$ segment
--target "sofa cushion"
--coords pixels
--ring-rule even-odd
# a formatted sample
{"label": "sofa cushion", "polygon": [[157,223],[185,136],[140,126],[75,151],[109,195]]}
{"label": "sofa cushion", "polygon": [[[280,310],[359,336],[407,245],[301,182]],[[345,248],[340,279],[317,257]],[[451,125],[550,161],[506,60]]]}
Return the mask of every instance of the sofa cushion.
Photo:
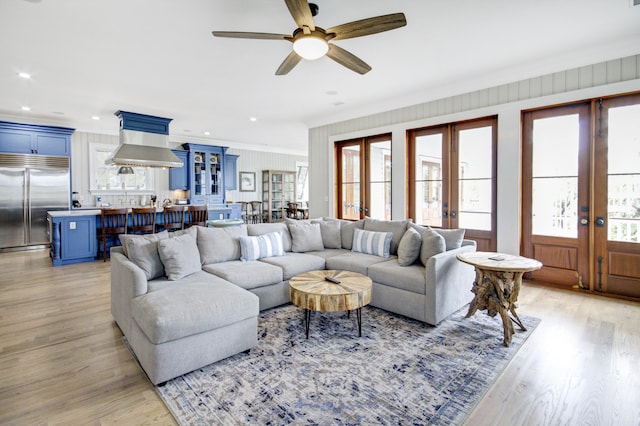
{"label": "sofa cushion", "polygon": [[176,281],[186,276],[201,271],[200,254],[195,240],[189,233],[175,237],[161,240],[158,243],[158,250],[166,275],[170,281]]}
{"label": "sofa cushion", "polygon": [[246,225],[227,227],[217,228],[211,228],[198,226],[197,235],[197,243],[200,254],[200,259],[203,264],[214,263],[240,259],[241,251],[239,237],[248,235]]}
{"label": "sofa cushion", "polygon": [[278,256],[283,256],[285,252],[283,248],[282,235],[280,232],[272,232],[266,234],[255,236],[243,236],[239,237],[241,252],[240,260],[245,261],[252,261],[267,257]]}
{"label": "sofa cushion", "polygon": [[324,249],[338,249],[342,248],[341,229],[341,221],[331,220],[333,221],[325,221],[321,219],[315,219],[310,222],[313,223],[318,223],[320,226],[321,233]]}
{"label": "sofa cushion", "polygon": [[343,270],[361,273],[362,274],[367,275],[367,271],[368,267],[374,264],[387,261],[387,259],[374,255],[355,252],[347,252],[347,253],[337,256],[330,257],[326,259],[326,269],[339,270]]}
{"label": "sofa cushion", "polygon": [[213,264],[203,265],[204,270],[247,290],[274,284],[279,283],[283,281],[283,270],[279,267],[260,261],[252,261],[248,262],[238,261],[230,261]]}
{"label": "sofa cushion", "polygon": [[369,217],[365,217],[364,222],[364,229],[366,230],[380,232],[391,232],[392,234],[390,253],[394,255],[397,254],[397,247],[406,230],[408,224],[411,223],[411,219],[399,220],[383,220],[373,219]]}
{"label": "sofa cushion", "polygon": [[316,223],[310,223],[301,221],[297,223],[293,223],[296,221],[289,221],[287,224],[292,240],[292,251],[298,253],[302,253],[315,250],[322,250],[324,246],[321,232],[320,225]]}
{"label": "sofa cushion", "polygon": [[354,237],[352,247],[352,251],[375,255],[386,258],[390,257],[390,245],[392,236],[392,232],[379,232],[356,229],[354,231]]}
{"label": "sofa cushion", "polygon": [[323,258],[305,253],[299,253],[291,252],[279,257],[272,257],[259,260],[261,261],[276,266],[282,269],[283,273],[283,280],[288,280],[292,277],[299,274],[313,270],[325,269],[325,260]]}
{"label": "sofa cushion", "polygon": [[364,221],[363,219],[356,221],[351,221],[325,217],[324,220],[327,221],[340,221],[341,244],[342,248],[346,249],[351,250],[352,248],[354,229],[364,229]]}
{"label": "sofa cushion", "polygon": [[414,263],[419,258],[422,244],[422,239],[420,233],[411,227],[408,227],[398,246],[398,264],[401,266],[408,266]]}
{"label": "sofa cushion", "polygon": [[425,295],[426,290],[426,271],[425,267],[419,264],[415,264],[410,266],[401,266],[396,258],[369,266],[368,271],[368,275],[374,282],[386,285],[392,287]]}
{"label": "sofa cushion", "polygon": [[424,227],[419,225],[411,224],[409,226],[417,231],[421,234],[422,242],[420,255],[420,259],[423,265],[426,266],[428,260],[432,256],[446,251],[446,244],[444,238],[430,227]]}
{"label": "sofa cushion", "polygon": [[208,278],[200,281],[187,283],[176,283],[161,290],[138,296],[131,301],[131,312],[134,320],[153,344],[159,344],[226,326],[259,315],[259,302],[257,296],[221,279],[212,276],[215,282]]}
{"label": "sofa cushion", "polygon": [[435,228],[434,231],[441,235],[444,238],[447,252],[449,250],[460,248],[465,234],[465,229],[447,229]]}
{"label": "sofa cushion", "polygon": [[123,250],[128,259],[135,263],[145,274],[147,280],[151,280],[163,276],[165,272],[158,250],[158,241],[169,238],[167,230],[159,233],[143,235],[127,234],[120,235],[120,239],[123,246]]}
{"label": "sofa cushion", "polygon": [[317,256],[322,258],[326,260],[330,257],[336,256],[348,253],[351,253],[351,250],[343,249],[339,248],[337,249],[325,249],[321,251],[315,251],[307,252],[306,254]]}
{"label": "sofa cushion", "polygon": [[274,223],[247,224],[247,231],[249,236],[256,236],[261,235],[272,232],[279,232],[282,234],[283,246],[285,251],[290,252],[292,249],[292,245],[291,236],[288,229],[287,225],[283,222],[278,222]]}

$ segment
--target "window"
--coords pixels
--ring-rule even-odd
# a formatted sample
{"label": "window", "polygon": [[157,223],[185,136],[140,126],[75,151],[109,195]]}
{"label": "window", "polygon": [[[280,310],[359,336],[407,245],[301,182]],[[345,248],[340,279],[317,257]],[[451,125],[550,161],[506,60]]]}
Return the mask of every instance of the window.
{"label": "window", "polygon": [[356,220],[367,216],[378,219],[391,219],[391,174],[392,166],[391,143],[391,134],[385,134],[346,141],[336,142],[336,161],[338,165],[338,210],[337,214],[339,218]]}
{"label": "window", "polygon": [[135,174],[118,174],[119,166],[113,165],[106,165],[105,161],[117,147],[117,145],[94,143],[90,145],[90,190],[95,191],[154,191],[154,174],[150,168],[138,167],[133,168]]}

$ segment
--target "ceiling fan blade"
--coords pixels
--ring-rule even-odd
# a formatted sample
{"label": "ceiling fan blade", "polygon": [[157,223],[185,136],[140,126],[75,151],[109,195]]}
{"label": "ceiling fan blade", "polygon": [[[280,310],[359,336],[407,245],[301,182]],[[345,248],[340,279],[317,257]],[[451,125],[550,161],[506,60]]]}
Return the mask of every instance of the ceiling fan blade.
{"label": "ceiling fan blade", "polygon": [[315,27],[312,14],[307,0],[285,0],[285,2],[289,11],[299,28],[308,27],[310,31],[315,31]]}
{"label": "ceiling fan blade", "polygon": [[264,39],[283,40],[287,40],[291,41],[292,37],[290,35],[284,34],[260,33],[250,32],[217,31],[212,31],[213,36],[218,37],[236,38],[251,39]]}
{"label": "ceiling fan blade", "polygon": [[347,23],[330,28],[325,32],[330,33],[335,33],[336,35],[332,40],[339,40],[364,36],[381,32],[392,30],[406,25],[406,19],[404,13],[397,13],[364,19]]}
{"label": "ceiling fan blade", "polygon": [[278,75],[284,75],[290,72],[302,59],[296,52],[292,50],[290,54],[284,60],[277,70],[275,74]]}
{"label": "ceiling fan blade", "polygon": [[370,66],[359,58],[352,54],[346,50],[334,44],[330,44],[329,49],[326,55],[333,60],[357,73],[361,74],[365,74],[371,70]]}

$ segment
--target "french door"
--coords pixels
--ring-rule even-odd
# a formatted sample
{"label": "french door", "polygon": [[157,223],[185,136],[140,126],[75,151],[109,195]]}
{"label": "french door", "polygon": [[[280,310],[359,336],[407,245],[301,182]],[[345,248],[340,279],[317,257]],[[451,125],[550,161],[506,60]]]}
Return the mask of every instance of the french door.
{"label": "french door", "polygon": [[544,264],[542,269],[532,273],[532,278],[545,282],[636,298],[640,295],[640,93],[523,113],[523,222],[522,255],[536,258]]}
{"label": "french door", "polygon": [[338,206],[337,217],[344,219],[357,220],[366,217],[391,220],[391,134],[377,136],[362,138],[346,141],[336,142],[337,183],[338,181],[337,194]]}
{"label": "french door", "polygon": [[410,130],[408,134],[409,180],[408,214],[418,224],[446,228],[466,228],[465,238],[475,240],[480,251],[496,251],[496,217],[495,213],[496,199],[496,165],[497,119],[493,117],[480,119]]}

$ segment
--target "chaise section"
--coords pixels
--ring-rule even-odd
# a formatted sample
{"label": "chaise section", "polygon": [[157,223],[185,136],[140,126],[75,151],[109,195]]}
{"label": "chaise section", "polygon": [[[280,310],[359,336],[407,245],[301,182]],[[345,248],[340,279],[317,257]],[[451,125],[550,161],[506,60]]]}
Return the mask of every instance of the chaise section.
{"label": "chaise section", "polygon": [[338,256],[330,257],[326,260],[326,268],[333,270],[343,270],[360,273],[366,275],[368,274],[368,268],[373,265],[383,262],[396,257],[384,258],[376,255],[354,252],[348,252]]}
{"label": "chaise section", "polygon": [[282,282],[283,280],[283,272],[281,268],[261,261],[237,261],[232,261],[203,265],[203,270],[207,272],[215,275],[240,287],[249,290]]}
{"label": "chaise section", "polygon": [[260,261],[280,268],[283,273],[283,280],[287,281],[294,276],[306,272],[325,268],[325,261],[323,258],[304,253],[295,253],[291,252],[284,255],[286,256],[279,256],[260,259]]}

